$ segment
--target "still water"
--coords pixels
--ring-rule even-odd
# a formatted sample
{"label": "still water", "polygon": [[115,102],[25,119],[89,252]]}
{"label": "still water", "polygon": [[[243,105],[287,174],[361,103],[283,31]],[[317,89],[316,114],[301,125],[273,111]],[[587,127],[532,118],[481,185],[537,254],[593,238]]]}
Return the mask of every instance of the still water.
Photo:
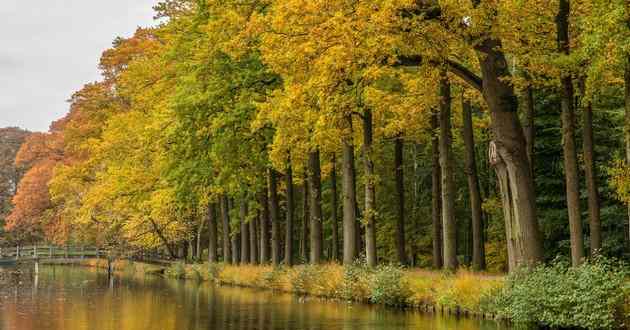
{"label": "still water", "polygon": [[217,287],[207,283],[170,280],[154,277],[133,278],[122,275],[108,281],[107,275],[93,269],[63,266],[41,266],[39,276],[23,276],[22,283],[4,284],[0,288],[0,330],[60,329],[113,330],[192,329],[276,330],[316,330],[355,329],[359,330],[394,329],[467,330],[492,330],[505,329],[493,322],[428,316],[415,312],[407,312],[378,307],[329,302],[312,299],[303,300],[291,295],[239,288]]}

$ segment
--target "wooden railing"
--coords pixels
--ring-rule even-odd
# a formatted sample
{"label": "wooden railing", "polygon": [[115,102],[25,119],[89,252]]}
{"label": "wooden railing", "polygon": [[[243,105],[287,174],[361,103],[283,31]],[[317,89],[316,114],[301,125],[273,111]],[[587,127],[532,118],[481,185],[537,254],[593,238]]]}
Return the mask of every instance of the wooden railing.
{"label": "wooden railing", "polygon": [[108,256],[110,251],[96,247],[72,246],[32,245],[34,246],[20,246],[0,248],[0,260],[38,259],[56,259],[87,258],[96,258]]}

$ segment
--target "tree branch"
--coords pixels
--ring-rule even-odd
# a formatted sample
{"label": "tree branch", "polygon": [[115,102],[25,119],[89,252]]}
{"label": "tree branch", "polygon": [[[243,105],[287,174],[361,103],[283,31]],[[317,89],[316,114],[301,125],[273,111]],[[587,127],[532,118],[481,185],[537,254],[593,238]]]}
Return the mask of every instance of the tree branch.
{"label": "tree branch", "polygon": [[[444,60],[448,70],[459,77],[469,85],[482,93],[483,83],[482,78],[461,64],[451,60]],[[402,56],[398,57],[397,61],[393,66],[398,66],[417,67],[422,65],[423,61],[422,57],[418,55],[414,55],[412,56]],[[434,65],[439,65],[440,63],[436,61],[428,62]]]}

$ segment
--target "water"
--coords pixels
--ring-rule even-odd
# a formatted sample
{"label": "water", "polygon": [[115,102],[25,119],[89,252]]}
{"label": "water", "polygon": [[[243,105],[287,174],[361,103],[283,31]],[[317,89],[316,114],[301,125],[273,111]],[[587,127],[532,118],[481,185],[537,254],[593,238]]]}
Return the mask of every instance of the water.
{"label": "water", "polygon": [[217,287],[207,283],[170,280],[154,277],[132,278],[128,276],[121,276],[108,280],[107,275],[93,269],[63,266],[41,266],[38,277],[22,276],[21,283],[3,284],[0,288],[0,330],[60,329],[121,330],[184,329],[293,330],[336,330],[416,329],[439,330],[494,330],[505,329],[493,322],[430,316],[415,312],[407,312],[379,307],[320,301],[316,299],[301,299],[291,295],[239,288]]}

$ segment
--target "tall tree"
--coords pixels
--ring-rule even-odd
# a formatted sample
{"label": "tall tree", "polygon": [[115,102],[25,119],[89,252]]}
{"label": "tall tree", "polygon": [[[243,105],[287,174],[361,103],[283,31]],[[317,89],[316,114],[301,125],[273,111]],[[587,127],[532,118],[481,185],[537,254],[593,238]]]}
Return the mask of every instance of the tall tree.
{"label": "tall tree", "polygon": [[[579,195],[579,178],[575,137],[574,91],[572,74],[569,72],[564,72],[561,78],[562,132],[563,130],[562,138],[566,187],[566,192],[570,231],[571,237],[571,253],[573,266],[576,266],[581,263],[584,256],[584,250],[582,226]],[[560,0],[558,14],[556,18],[557,22],[558,38],[558,48],[560,53],[568,56],[570,52],[569,27],[570,5],[569,0]]]}
{"label": "tall tree", "polygon": [[469,195],[472,217],[472,263],[473,269],[478,270],[485,269],[484,234],[483,232],[484,228],[482,213],[482,203],[478,176],[477,171],[477,165],[475,151],[475,144],[473,131],[472,112],[472,108],[469,101],[464,98],[462,106],[463,138],[465,149],[465,169],[468,180]]}
{"label": "tall tree", "polygon": [[322,200],[320,152],[317,150],[309,153],[308,168],[308,181],[310,204],[310,258],[309,260],[311,264],[317,264],[321,263],[323,250],[323,223]]}
{"label": "tall tree", "polygon": [[352,119],[350,115],[346,115],[344,119],[349,132],[344,138],[343,143],[343,158],[342,162],[343,172],[342,182],[343,196],[343,263],[347,265],[353,264],[358,255],[357,244],[357,206],[355,177],[354,156],[354,145],[352,142]]}
{"label": "tall tree", "polygon": [[398,262],[402,265],[406,265],[408,263],[407,259],[405,239],[405,199],[404,176],[403,166],[404,162],[403,154],[404,148],[404,141],[399,135],[395,140],[395,158],[394,162],[396,182],[397,202],[397,231],[396,242]]}
{"label": "tall tree", "polygon": [[454,170],[454,161],[452,149],[451,110],[451,87],[445,72],[442,72],[440,80],[440,136],[439,140],[442,196],[442,221],[443,243],[443,254],[444,268],[450,270],[454,270],[458,267],[457,252],[457,228],[455,216],[455,193]]}

